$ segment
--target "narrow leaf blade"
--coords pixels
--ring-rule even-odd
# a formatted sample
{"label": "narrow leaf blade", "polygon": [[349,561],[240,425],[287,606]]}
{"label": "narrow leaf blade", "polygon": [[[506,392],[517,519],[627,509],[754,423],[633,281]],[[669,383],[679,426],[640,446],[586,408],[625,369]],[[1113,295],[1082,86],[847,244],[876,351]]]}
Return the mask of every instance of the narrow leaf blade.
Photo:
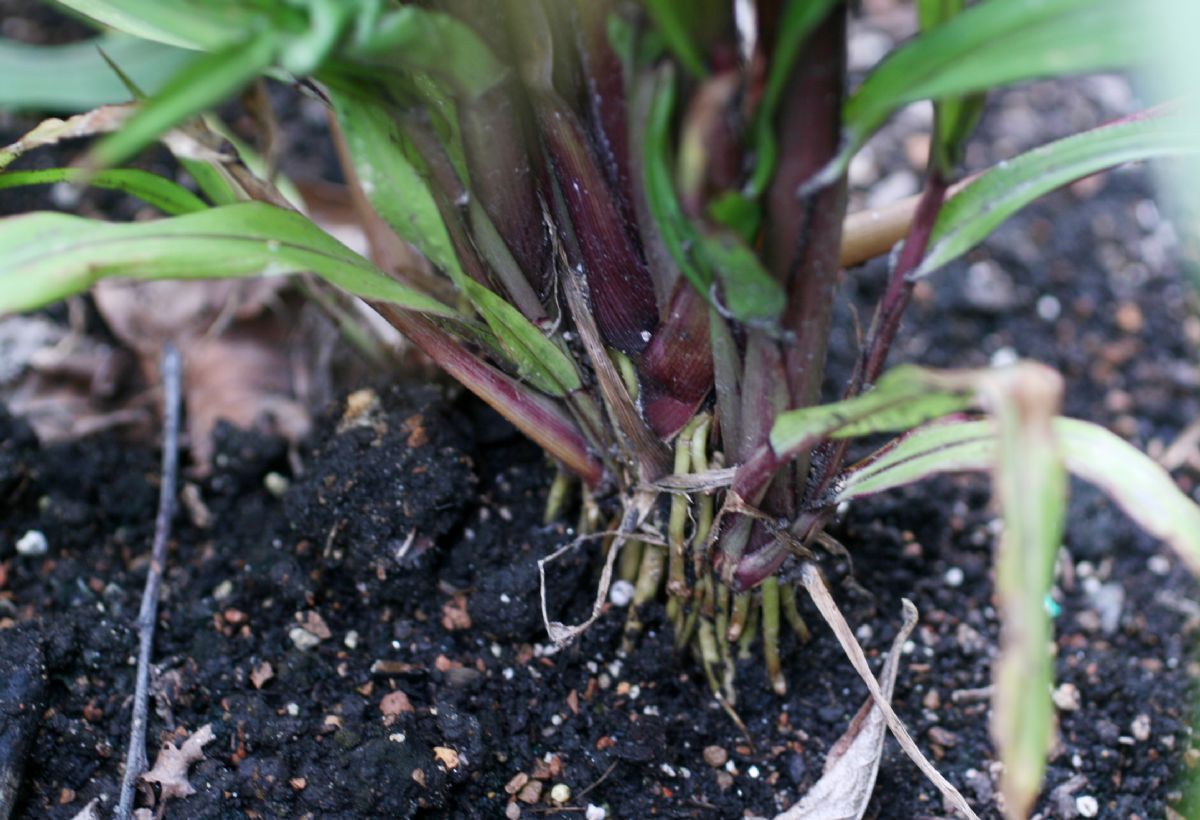
{"label": "narrow leaf blade", "polygon": [[208,207],[198,196],[172,181],[140,169],[111,169],[92,174],[76,168],[56,168],[28,171],[17,171],[0,174],[0,189],[32,185],[52,184],[60,182],[75,183],[85,183],[95,187],[122,191],[138,198],[170,215],[179,215],[203,210]]}
{"label": "narrow leaf blade", "polygon": [[902,46],[873,71],[845,105],[845,147],[820,179],[832,179],[846,168],[850,158],[897,109],[917,100],[956,97],[1022,81],[1074,73],[1120,69],[1150,62],[1156,57],[1150,22],[1155,18],[1154,0],[1134,4],[1123,0],[985,0]]}
{"label": "narrow leaf blade", "polygon": [[1170,545],[1196,576],[1200,577],[1200,507],[1182,492],[1165,469],[1117,435],[1098,425],[1075,419],[1059,418],[1054,425],[1069,472],[1100,488],[1146,531]]}
{"label": "narrow leaf blade", "polygon": [[966,409],[974,400],[972,388],[952,380],[948,381],[941,374],[912,365],[901,365],[886,373],[871,391],[855,398],[829,404],[789,411],[776,419],[770,434],[771,448],[781,457],[811,445],[818,437],[849,438],[880,432],[908,430],[926,421]]}
{"label": "narrow leaf blade", "polygon": [[101,105],[129,100],[131,96],[120,81],[107,67],[101,56],[101,50],[134,81],[149,93],[157,91],[166,80],[194,58],[194,54],[185,50],[117,33],[111,33],[92,40],[60,46],[34,46],[0,38],[0,75],[10,79],[0,86],[0,107],[11,110],[28,110],[46,112],[76,112],[95,108]]}
{"label": "narrow leaf blade", "polygon": [[121,130],[107,137],[94,148],[88,160],[94,167],[108,167],[125,161],[169,129],[191,116],[219,103],[237,91],[271,64],[278,47],[274,33],[264,32],[215,52],[198,57],[168,82],[158,93],[145,102]]}
{"label": "narrow leaf blade", "polygon": [[927,255],[911,278],[924,277],[970,250],[1018,210],[1051,190],[1102,170],[1135,161],[1200,152],[1200,136],[1178,115],[1159,112],[1110,124],[1047,144],[994,167],[977,178],[945,203],[935,224]]}
{"label": "narrow leaf blade", "polygon": [[300,214],[253,201],[150,222],[106,223],[63,214],[41,212],[0,220],[0,312],[30,310],[83,291],[103,277],[126,277],[144,279],[183,278],[226,278],[311,272],[355,295],[435,315],[455,318],[457,313],[435,300],[399,283],[325,233]]}

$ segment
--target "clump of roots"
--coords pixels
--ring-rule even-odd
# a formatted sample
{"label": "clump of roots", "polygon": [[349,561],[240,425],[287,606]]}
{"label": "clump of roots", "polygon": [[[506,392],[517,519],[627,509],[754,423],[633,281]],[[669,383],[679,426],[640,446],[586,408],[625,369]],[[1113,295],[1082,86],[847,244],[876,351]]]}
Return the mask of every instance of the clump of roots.
{"label": "clump of roots", "polygon": [[[787,684],[780,658],[781,631],[784,621],[803,643],[809,639],[809,630],[798,609],[795,587],[772,576],[754,590],[736,593],[722,581],[711,560],[715,513],[714,496],[711,491],[671,492],[665,539],[643,527],[632,533],[609,532],[604,540],[604,553],[620,548],[616,576],[634,586],[624,628],[622,652],[630,651],[642,633],[645,607],[665,591],[667,616],[673,628],[676,649],[691,652],[702,667],[714,697],[731,713],[737,699],[735,680],[736,660],[749,658],[760,635],[768,682],[777,694],[786,694]],[[706,413],[695,417],[675,440],[674,477],[706,473],[711,467],[709,454],[712,417]],[[561,473],[548,497],[547,518],[555,517],[564,506],[568,484]],[[599,513],[591,499],[584,498],[579,530],[584,534],[596,532]]]}

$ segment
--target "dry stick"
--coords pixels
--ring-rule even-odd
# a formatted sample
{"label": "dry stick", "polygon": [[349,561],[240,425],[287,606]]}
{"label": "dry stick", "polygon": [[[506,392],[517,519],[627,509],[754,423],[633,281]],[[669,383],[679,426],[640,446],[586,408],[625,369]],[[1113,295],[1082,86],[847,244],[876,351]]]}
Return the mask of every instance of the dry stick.
{"label": "dry stick", "polygon": [[163,449],[159,500],[150,565],[137,621],[140,643],[130,739],[119,803],[115,816],[119,820],[129,820],[132,812],[136,781],[147,766],[145,742],[147,719],[150,664],[160,591],[167,555],[167,545],[175,504],[178,463],[178,446],[182,368],[179,350],[169,341],[164,348],[161,363],[161,372],[164,395]]}

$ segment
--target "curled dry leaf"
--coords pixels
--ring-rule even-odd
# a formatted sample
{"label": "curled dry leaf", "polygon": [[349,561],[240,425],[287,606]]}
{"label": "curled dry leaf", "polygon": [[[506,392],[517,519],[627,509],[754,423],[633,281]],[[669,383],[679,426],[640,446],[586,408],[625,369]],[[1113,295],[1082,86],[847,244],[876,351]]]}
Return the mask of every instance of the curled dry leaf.
{"label": "curled dry leaf", "polygon": [[[844,733],[831,749],[826,759],[823,776],[794,807],[777,816],[776,820],[860,820],[867,809],[877,776],[887,730],[887,719],[869,696]],[[906,598],[903,602],[904,621],[885,660],[878,682],[884,697],[891,701],[903,644],[910,635],[917,621],[917,609]]]}
{"label": "curled dry leaf", "polygon": [[93,291],[98,308],[113,333],[137,355],[144,381],[157,384],[157,359],[164,341],[176,340],[184,354],[185,374],[184,384],[188,431],[194,461],[204,470],[212,457],[211,433],[219,419],[244,427],[258,427],[296,441],[308,431],[310,420],[304,403],[297,399],[297,385],[307,377],[301,372],[307,365],[290,360],[288,351],[297,347],[289,343],[292,327],[281,299],[282,280],[267,279],[250,281],[158,282],[102,282]]}
{"label": "curled dry leaf", "polygon": [[203,746],[215,739],[210,723],[195,731],[179,748],[170,742],[166,743],[160,751],[152,769],[141,776],[142,781],[159,784],[162,801],[186,797],[196,792],[188,781],[187,773],[190,765],[204,759]]}
{"label": "curled dry leaf", "polygon": [[815,565],[806,562],[801,569],[801,581],[823,618],[831,628],[851,663],[867,685],[874,703],[884,717],[889,728],[904,752],[939,790],[949,805],[963,816],[972,820],[979,820],[960,792],[942,776],[923,754],[891,706],[871,672],[865,654],[833,598],[824,579]]}

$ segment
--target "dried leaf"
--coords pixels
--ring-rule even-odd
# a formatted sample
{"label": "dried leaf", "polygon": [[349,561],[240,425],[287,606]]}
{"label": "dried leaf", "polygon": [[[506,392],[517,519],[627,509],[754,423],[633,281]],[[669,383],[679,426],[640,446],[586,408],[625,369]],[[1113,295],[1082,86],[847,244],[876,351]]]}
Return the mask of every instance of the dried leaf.
{"label": "dried leaf", "polygon": [[166,743],[160,751],[152,769],[140,777],[144,782],[159,784],[161,797],[164,802],[173,798],[184,798],[196,792],[188,781],[187,774],[190,765],[204,759],[203,746],[215,739],[210,723],[195,731],[179,748],[170,742]]}
{"label": "dried leaf", "polygon": [[864,653],[847,622],[835,602],[819,570],[811,562],[802,566],[801,581],[826,622],[830,626],[851,663],[867,685],[874,702],[882,713],[892,733],[906,754],[939,790],[952,807],[970,820],[979,820],[977,816],[958,790],[941,775],[922,753],[884,695],[871,672]]}
{"label": "dried leaf", "polygon": [[178,340],[184,353],[186,418],[193,459],[204,470],[212,457],[211,433],[219,419],[244,427],[261,427],[296,441],[308,432],[310,418],[303,404],[296,399],[294,367],[288,353],[292,323],[277,309],[281,289],[287,285],[284,281],[267,279],[250,281],[160,282],[101,282],[93,290],[98,309],[115,335],[137,354],[145,380],[157,383],[157,360],[164,340]]}
{"label": "dried leaf", "polygon": [[[870,801],[877,775],[887,730],[887,719],[869,696],[844,733],[830,750],[825,763],[823,776],[794,807],[777,816],[776,820],[861,820]],[[903,602],[904,622],[894,640],[878,680],[885,699],[891,700],[899,664],[901,648],[910,635],[917,621],[917,610],[906,598]]]}

